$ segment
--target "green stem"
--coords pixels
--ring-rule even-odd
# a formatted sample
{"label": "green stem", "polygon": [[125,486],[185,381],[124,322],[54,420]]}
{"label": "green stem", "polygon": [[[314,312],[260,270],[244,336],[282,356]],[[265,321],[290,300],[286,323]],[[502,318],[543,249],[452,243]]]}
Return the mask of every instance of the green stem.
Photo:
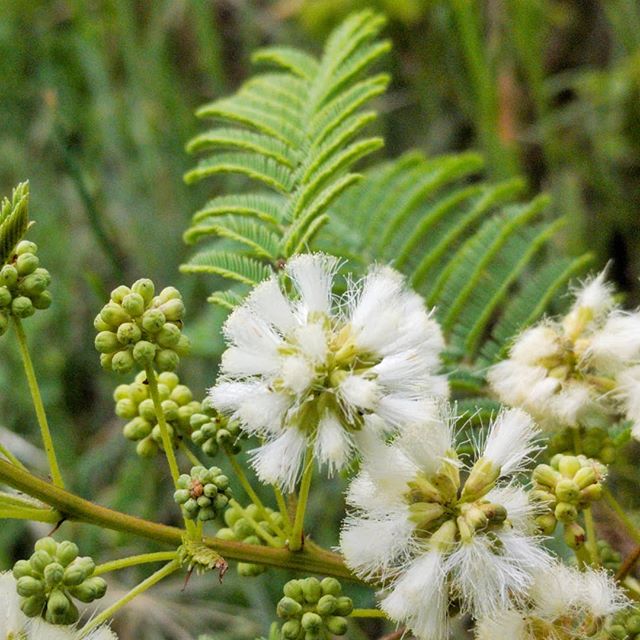
{"label": "green stem", "polygon": [[[49,505],[61,513],[65,520],[82,522],[96,525],[102,528],[127,533],[169,545],[174,548],[182,544],[185,531],[179,528],[148,521],[94,504],[39,478],[0,458],[0,481]],[[356,580],[339,555],[325,550],[320,553],[311,545],[303,551],[292,553],[287,548],[275,548],[251,545],[207,536],[201,541],[208,547],[216,551],[227,559],[278,567],[310,574],[318,574],[340,578]]]}
{"label": "green stem", "polygon": [[21,322],[19,318],[12,316],[20,352],[27,379],[43,442],[48,461],[52,479],[55,485],[64,488],[64,482],[60,472],[50,431],[35,372],[29,352],[25,333]]}
{"label": "green stem", "polygon": [[586,541],[585,545],[588,551],[591,565],[595,567],[599,566],[600,562],[597,544],[597,540],[593,516],[592,511],[590,507],[586,507],[584,510],[584,514],[586,537]]}
{"label": "green stem", "polygon": [[28,468],[5,447],[1,442],[0,444],[0,455],[2,455],[6,458],[12,463],[19,466],[25,470]]}
{"label": "green stem", "polygon": [[636,526],[631,520],[607,487],[603,487],[604,490],[603,495],[606,502],[616,514],[624,525],[630,535],[636,543],[640,544],[640,532]]}
{"label": "green stem", "polygon": [[92,575],[95,576],[137,565],[149,563],[170,561],[176,558],[178,552],[172,551],[166,552],[159,552],[142,554],[119,559],[101,564],[96,567]]}
{"label": "green stem", "polygon": [[233,499],[229,501],[230,506],[241,512],[243,517],[253,526],[258,536],[259,536],[271,546],[277,548],[282,546],[278,539],[269,534],[260,523],[250,516],[247,512],[237,501]]}
{"label": "green stem", "polygon": [[282,540],[286,540],[287,536],[285,532],[275,523],[273,518],[267,511],[265,506],[253,488],[236,458],[225,446],[225,451],[229,460],[233,470],[243,488],[251,500],[258,508],[262,517],[266,520]]}
{"label": "green stem", "polygon": [[62,519],[60,514],[55,511],[48,509],[31,508],[12,506],[0,507],[0,519],[17,519],[48,523],[57,523]]}
{"label": "green stem", "polygon": [[301,481],[299,494],[291,537],[289,541],[289,549],[292,551],[299,551],[303,546],[303,535],[304,519],[313,472],[313,451],[311,447],[308,447],[305,455],[303,476]]}
{"label": "green stem", "polygon": [[205,466],[189,448],[185,445],[183,441],[179,441],[179,448],[185,455],[193,466]]}
{"label": "green stem", "polygon": [[278,504],[279,510],[283,518],[287,531],[291,531],[292,524],[288,509],[283,495],[281,491],[277,486],[273,485],[273,488],[277,504]]}
{"label": "green stem", "polygon": [[162,407],[159,395],[155,370],[150,364],[145,367],[149,390],[154,406],[165,454],[166,455],[174,485],[177,487],[177,481],[180,474],[173,446],[169,433],[168,428]]}
{"label": "green stem", "polygon": [[386,614],[382,611],[378,609],[370,608],[368,609],[364,608],[359,609],[354,609],[350,615],[350,617],[359,618],[387,618]]}
{"label": "green stem", "polygon": [[114,613],[130,602],[138,595],[144,592],[180,568],[180,564],[178,560],[174,558],[173,560],[132,589],[114,604],[103,611],[82,628],[78,637],[79,640],[87,636],[90,631],[98,627],[112,618]]}

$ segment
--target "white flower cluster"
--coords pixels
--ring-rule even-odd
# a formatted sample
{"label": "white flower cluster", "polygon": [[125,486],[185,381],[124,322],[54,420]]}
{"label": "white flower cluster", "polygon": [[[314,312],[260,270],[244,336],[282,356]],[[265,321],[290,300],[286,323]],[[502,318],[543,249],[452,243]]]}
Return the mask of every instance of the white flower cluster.
{"label": "white flower cluster", "polygon": [[[365,452],[361,470],[350,486],[347,499],[352,511],[345,521],[341,537],[341,548],[347,564],[357,575],[384,583],[387,587],[380,605],[391,619],[406,624],[418,638],[442,640],[448,637],[450,603],[478,618],[492,615],[523,599],[533,580],[533,574],[549,565],[550,559],[533,534],[533,509],[525,491],[514,484],[510,478],[523,467],[536,447],[537,430],[523,411],[512,410],[501,413],[492,425],[479,457],[468,470],[455,453],[453,418],[444,404],[429,419],[406,427],[391,444],[379,443]],[[461,471],[468,472],[465,482],[461,481]]]}
{"label": "white flower cluster", "polygon": [[611,286],[605,282],[605,272],[586,282],[575,294],[574,304],[566,316],[558,320],[546,320],[522,333],[511,347],[508,358],[489,369],[488,380],[501,401],[511,406],[523,408],[533,416],[541,427],[547,430],[584,425],[607,426],[611,421],[624,418],[633,422],[635,436],[640,438],[640,323],[640,311],[624,312],[615,302]]}
{"label": "white flower cluster", "polygon": [[[17,593],[16,581],[11,572],[0,573],[0,640],[76,640],[80,638],[81,630],[72,627],[52,625],[39,618],[27,618],[20,609],[20,599]],[[84,640],[117,640],[117,636],[106,626],[101,626],[85,635]]]}
{"label": "white flower cluster", "polygon": [[475,634],[477,640],[507,639],[512,640],[538,640],[542,638],[553,640],[582,640],[593,635],[601,627],[604,620],[627,606],[628,601],[611,576],[605,571],[586,570],[579,571],[556,561],[550,566],[536,573],[529,594],[527,607],[522,609],[511,608],[499,611],[496,615],[482,619],[477,624]]}
{"label": "white flower cluster", "polygon": [[253,452],[252,463],[261,480],[291,490],[299,476],[305,452],[311,447],[315,458],[332,472],[344,467],[353,456],[355,446],[368,437],[386,435],[405,425],[421,421],[430,410],[432,399],[448,395],[447,378],[438,375],[439,355],[444,345],[441,329],[426,310],[422,298],[408,289],[401,274],[388,267],[372,267],[362,281],[348,284],[346,293],[337,300],[332,293],[338,259],[324,254],[307,254],[294,257],[285,265],[283,283],[275,277],[257,286],[244,303],[230,315],[223,330],[229,345],[222,358],[221,378],[209,394],[217,410],[236,419],[247,433],[265,438],[265,444]]}

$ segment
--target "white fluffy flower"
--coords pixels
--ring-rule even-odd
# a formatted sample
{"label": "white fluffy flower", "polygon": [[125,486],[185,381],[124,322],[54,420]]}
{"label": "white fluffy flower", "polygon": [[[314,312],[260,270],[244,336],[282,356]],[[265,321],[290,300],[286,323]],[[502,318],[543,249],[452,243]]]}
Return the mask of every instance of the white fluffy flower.
{"label": "white fluffy flower", "polygon": [[352,456],[355,447],[370,433],[383,434],[420,420],[432,409],[429,399],[448,395],[446,378],[437,374],[440,364],[439,355],[444,346],[441,330],[427,311],[421,298],[407,288],[404,278],[391,268],[374,266],[360,282],[350,283],[342,299],[333,300],[332,290],[338,259],[324,254],[295,256],[284,269],[294,294],[289,295],[275,277],[259,285],[225,323],[224,334],[229,345],[222,358],[222,376],[210,393],[215,408],[239,421],[245,432],[265,438],[266,443],[253,452],[252,462],[261,480],[291,489],[299,476],[305,451],[310,446],[317,460],[332,472],[343,467]]}
{"label": "white fluffy flower", "polygon": [[605,282],[605,271],[587,281],[576,291],[574,304],[566,315],[558,320],[546,320],[522,333],[510,348],[509,358],[490,368],[488,379],[499,398],[508,405],[522,408],[533,415],[542,428],[549,430],[565,427],[576,427],[589,422],[601,422],[623,417],[633,421],[640,437],[640,407],[638,402],[640,353],[640,312],[625,313],[616,306],[611,285]]}
{"label": "white fluffy flower", "polygon": [[[520,470],[537,446],[536,439],[539,434],[529,417],[520,410],[502,412],[491,427],[479,456],[471,468],[466,469],[455,453],[453,419],[445,405],[439,405],[438,415],[421,424],[410,425],[399,434],[391,444],[378,443],[365,450],[360,472],[350,485],[347,496],[350,512],[343,525],[340,545],[347,564],[359,577],[383,582],[386,586],[380,605],[390,618],[407,625],[417,637],[426,640],[443,640],[447,637],[449,604],[453,598],[462,611],[468,611],[475,617],[490,615],[521,599],[532,585],[534,573],[549,564],[549,557],[532,533],[534,514],[525,491],[511,481],[510,476]],[[461,482],[461,470],[469,475]]]}
{"label": "white fluffy flower", "polygon": [[[39,618],[27,618],[20,609],[20,600],[16,588],[16,581],[11,572],[2,572],[0,576],[0,640],[78,640],[82,631],[73,626],[62,626],[52,625]],[[117,636],[106,626],[100,626],[85,636],[83,640],[117,640]]]}
{"label": "white fluffy flower", "polygon": [[478,621],[476,628],[476,640],[494,640],[499,637],[511,640],[537,640],[542,637],[551,640],[581,640],[586,637],[591,637],[593,629],[601,626],[604,620],[626,606],[629,602],[612,577],[603,570],[599,571],[589,569],[582,571],[568,567],[560,562],[555,562],[548,567],[536,573],[525,605],[519,608],[509,607]]}

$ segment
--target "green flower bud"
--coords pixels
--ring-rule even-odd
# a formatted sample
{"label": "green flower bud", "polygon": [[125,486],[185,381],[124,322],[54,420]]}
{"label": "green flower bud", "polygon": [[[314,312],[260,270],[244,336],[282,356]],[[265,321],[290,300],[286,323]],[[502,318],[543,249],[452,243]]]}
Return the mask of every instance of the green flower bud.
{"label": "green flower bud", "polygon": [[12,571],[13,577],[17,580],[24,576],[34,577],[34,573],[29,561],[23,559],[17,561],[14,565]]}
{"label": "green flower bud", "polygon": [[578,486],[572,479],[562,478],[557,484],[555,490],[556,495],[559,501],[564,502],[575,502],[579,496],[580,490]]}
{"label": "green flower bud", "polygon": [[578,470],[573,479],[579,489],[583,489],[592,484],[596,483],[598,479],[595,470],[592,466],[588,465]]}
{"label": "green flower bud", "polygon": [[9,290],[6,286],[0,286],[0,307],[7,307],[11,304],[12,296]]}
{"label": "green flower bud", "polygon": [[353,602],[351,598],[345,596],[337,597],[336,606],[336,614],[342,616],[346,616],[350,615],[353,610]]}
{"label": "green flower bud", "polygon": [[313,577],[309,577],[302,580],[302,589],[304,596],[305,601],[312,604],[316,603],[322,595],[322,591],[320,583],[317,579]]}
{"label": "green flower bud", "polygon": [[123,434],[127,439],[135,441],[141,440],[149,436],[154,426],[150,422],[139,416],[137,416],[127,423],[123,428]]}
{"label": "green flower bud", "polygon": [[538,529],[541,534],[546,535],[551,535],[555,530],[557,524],[557,520],[553,514],[546,514],[535,517],[535,521]]}
{"label": "green flower bud", "polygon": [[164,326],[166,319],[163,313],[158,309],[152,309],[145,311],[142,317],[142,327],[144,331],[154,334],[158,332]]}
{"label": "green flower bud", "polygon": [[135,323],[129,322],[125,322],[118,327],[117,334],[117,338],[120,343],[124,345],[130,344],[134,344],[140,340],[142,335],[139,327]]}
{"label": "green flower bud", "polygon": [[111,331],[112,327],[102,318],[101,314],[98,314],[95,318],[93,324],[95,329],[100,332],[103,331]]}
{"label": "green flower bud", "polygon": [[36,617],[41,615],[46,604],[46,600],[44,596],[30,596],[20,601],[20,610],[28,617]]}
{"label": "green flower bud", "polygon": [[139,293],[132,292],[123,297],[121,304],[124,310],[132,317],[138,317],[142,315],[145,309],[145,302],[143,297]]}
{"label": "green flower bud", "polygon": [[26,276],[34,272],[39,265],[39,258],[35,255],[31,253],[24,253],[19,255],[17,259],[15,264],[17,272],[19,276]]}
{"label": "green flower bud", "polygon": [[575,506],[569,503],[563,502],[559,502],[556,506],[554,513],[557,520],[565,524],[574,522],[577,518],[577,510]]}
{"label": "green flower bud", "polygon": [[64,570],[63,566],[57,562],[53,562],[46,566],[44,570],[44,577],[46,585],[50,587],[60,584],[63,580]]}
{"label": "green flower bud", "polygon": [[316,610],[320,616],[327,616],[333,613],[336,609],[337,603],[335,596],[331,595],[323,595],[317,603]]}
{"label": "green flower bud", "polygon": [[[148,394],[147,385],[143,384],[140,382],[135,382],[128,386],[128,390],[129,396],[134,403],[139,404],[147,398]],[[146,376],[145,372],[141,372],[142,374],[142,378],[146,380]]]}
{"label": "green flower bud", "polygon": [[161,402],[161,406],[166,419],[166,420],[171,421],[175,421],[178,416],[178,405],[173,401],[168,399]]}
{"label": "green flower bud", "polygon": [[172,300],[177,299],[181,301],[181,295],[178,289],[174,287],[170,286],[165,288],[158,294],[157,299],[159,304],[162,304]]}
{"label": "green flower bud", "polygon": [[137,454],[142,457],[147,458],[153,457],[157,454],[159,447],[151,437],[147,437],[142,440],[137,444],[136,449]]}
{"label": "green flower bud", "polygon": [[133,358],[139,365],[144,366],[151,364],[155,357],[157,349],[156,345],[148,341],[140,340],[135,345],[133,349]]}
{"label": "green flower bud", "polygon": [[102,320],[115,330],[121,323],[128,322],[132,319],[124,310],[120,305],[113,302],[108,302],[103,308],[100,313]]}
{"label": "green flower bud", "polygon": [[19,318],[25,318],[29,317],[35,313],[35,308],[32,302],[29,297],[23,296],[18,296],[12,300],[11,307],[11,313],[15,316]]}
{"label": "green flower bud", "polygon": [[64,616],[68,611],[70,606],[70,602],[64,592],[58,589],[53,589],[49,595],[47,605],[47,612],[51,614],[54,619]]}
{"label": "green flower bud", "polygon": [[240,576],[247,577],[255,577],[262,574],[266,571],[266,567],[257,564],[240,562],[237,565],[237,572]]}
{"label": "green flower bud", "polygon": [[330,616],[325,620],[325,624],[330,633],[334,635],[340,636],[345,635],[348,629],[348,625],[347,620],[343,617],[334,616]]}
{"label": "green flower bud", "polygon": [[540,464],[534,470],[532,476],[534,482],[540,485],[554,489],[561,476],[553,467],[545,464]]}
{"label": "green flower bud", "polygon": [[301,631],[301,625],[300,620],[288,620],[282,625],[281,632],[282,637],[286,640],[297,640]]}
{"label": "green flower bud", "polygon": [[582,466],[580,459],[575,456],[564,455],[559,458],[558,463],[558,469],[562,476],[566,478],[572,479]]}
{"label": "green flower bud", "polygon": [[224,514],[224,520],[228,527],[233,527],[237,521],[241,519],[243,516],[241,511],[233,507],[226,510]]}
{"label": "green flower bud", "polygon": [[179,363],[179,357],[175,351],[168,349],[163,349],[156,352],[155,363],[160,371],[172,371],[176,369]]}
{"label": "green flower bud", "polygon": [[32,298],[32,302],[34,307],[39,310],[43,310],[49,308],[52,302],[52,296],[49,291],[45,291]]}
{"label": "green flower bud", "polygon": [[325,577],[321,582],[321,587],[323,594],[335,596],[339,596],[342,590],[340,582],[336,579],[331,577]]}
{"label": "green flower bud", "polygon": [[83,567],[73,563],[66,568],[63,575],[63,583],[67,586],[76,586],[80,584],[87,578],[87,574]]}
{"label": "green flower bud", "polygon": [[107,584],[103,578],[95,576],[86,579],[81,584],[70,589],[70,593],[79,600],[84,603],[89,603],[104,596],[107,589]]}
{"label": "green flower bud", "polygon": [[116,403],[115,412],[117,416],[124,419],[129,420],[137,416],[138,409],[135,403],[129,398],[124,399],[120,400]]}
{"label": "green flower bud", "polygon": [[140,416],[146,420],[155,423],[157,419],[155,411],[155,407],[152,398],[147,398],[141,402],[138,406],[137,410]]}
{"label": "green flower bud", "polygon": [[26,240],[22,240],[15,246],[15,254],[18,255],[26,254],[28,253],[33,254],[37,253],[38,248],[35,242]]}
{"label": "green flower bud", "polygon": [[27,598],[44,594],[45,590],[44,584],[41,580],[27,576],[17,579],[17,591],[20,596]]}
{"label": "green flower bud", "polygon": [[308,611],[303,614],[301,621],[302,627],[307,631],[320,631],[322,628],[322,618],[318,614],[313,612]]}
{"label": "green flower bud", "polygon": [[168,348],[173,348],[177,346],[182,334],[180,329],[174,324],[167,322],[162,327],[156,336],[156,340],[161,347]]}
{"label": "green flower bud", "polygon": [[134,365],[133,357],[131,351],[127,350],[119,351],[113,355],[111,362],[111,367],[114,372],[118,373],[125,374],[131,371]]}
{"label": "green flower bud", "polygon": [[235,541],[236,537],[231,528],[226,527],[219,529],[216,533],[216,537],[222,540],[231,541]]}
{"label": "green flower bud", "polygon": [[576,550],[582,548],[585,542],[586,535],[584,530],[578,523],[574,522],[566,525],[565,524],[563,537],[567,545],[571,548]]}
{"label": "green flower bud", "polygon": [[590,485],[585,488],[580,492],[580,496],[581,502],[589,503],[601,499],[603,494],[603,488],[600,483]]}
{"label": "green flower bud", "polygon": [[155,292],[155,288],[153,282],[149,279],[144,278],[136,281],[131,287],[132,291],[139,295],[143,298],[145,305],[149,304],[153,298]]}
{"label": "green flower bud", "polygon": [[174,348],[175,351],[179,357],[183,357],[188,355],[191,350],[191,341],[186,335],[182,334],[178,343]]}
{"label": "green flower bud", "polygon": [[284,586],[283,591],[284,595],[298,602],[303,602],[304,598],[301,581],[296,579],[288,581]]}
{"label": "green flower bud", "polygon": [[18,278],[18,273],[16,268],[12,265],[7,264],[3,266],[0,270],[0,285],[11,287],[16,286]]}
{"label": "green flower bud", "polygon": [[41,548],[36,550],[31,556],[29,561],[31,565],[32,569],[37,575],[42,576],[45,568],[52,560],[51,555]]}
{"label": "green flower bud", "polygon": [[110,297],[111,301],[119,305],[120,305],[125,297],[131,292],[130,288],[124,285],[120,285],[115,289],[111,292]]}
{"label": "green flower bud", "polygon": [[616,450],[615,446],[611,445],[607,445],[600,450],[598,457],[604,464],[611,464],[615,462],[616,458]]}
{"label": "green flower bud", "polygon": [[179,379],[178,375],[173,372],[163,372],[158,375],[158,380],[159,384],[166,386],[170,393],[173,391],[179,383]]}
{"label": "green flower bud", "polygon": [[37,272],[37,271],[25,277],[19,284],[19,291],[28,296],[33,297],[42,293],[45,291],[49,283],[50,278],[45,277],[43,274]]}
{"label": "green flower bud", "polygon": [[102,331],[96,335],[94,342],[96,350],[102,353],[112,353],[121,348],[121,346],[115,333],[108,331]]}
{"label": "green flower bud", "polygon": [[627,631],[623,625],[616,624],[609,627],[607,629],[608,636],[610,640],[626,640],[628,636],[627,635]]}
{"label": "green flower bud", "polygon": [[186,489],[179,489],[174,492],[174,499],[176,503],[180,504],[184,504],[190,497],[190,492]]}
{"label": "green flower bud", "polygon": [[47,536],[36,541],[34,545],[35,551],[44,551],[52,557],[56,555],[58,547],[58,544],[53,537]]}

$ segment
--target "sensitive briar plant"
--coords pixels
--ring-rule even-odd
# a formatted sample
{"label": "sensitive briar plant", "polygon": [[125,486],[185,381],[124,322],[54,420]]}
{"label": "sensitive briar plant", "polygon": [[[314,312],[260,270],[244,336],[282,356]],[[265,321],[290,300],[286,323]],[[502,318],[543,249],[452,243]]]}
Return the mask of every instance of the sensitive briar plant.
{"label": "sensitive briar plant", "polygon": [[430,410],[432,399],[448,395],[446,377],[439,375],[441,352],[444,346],[441,329],[426,310],[422,298],[409,290],[401,274],[387,267],[372,267],[361,281],[348,283],[347,292],[339,299],[333,299],[333,283],[340,261],[326,254],[302,254],[289,260],[283,272],[293,290],[290,295],[274,277],[254,289],[243,305],[237,308],[225,322],[224,333],[229,346],[222,356],[222,377],[210,393],[215,408],[237,420],[248,434],[264,437],[267,443],[253,451],[252,463],[261,480],[291,490],[300,474],[305,451],[312,450],[315,458],[332,472],[343,468],[352,458],[359,442],[368,436],[382,436],[423,418]]}

